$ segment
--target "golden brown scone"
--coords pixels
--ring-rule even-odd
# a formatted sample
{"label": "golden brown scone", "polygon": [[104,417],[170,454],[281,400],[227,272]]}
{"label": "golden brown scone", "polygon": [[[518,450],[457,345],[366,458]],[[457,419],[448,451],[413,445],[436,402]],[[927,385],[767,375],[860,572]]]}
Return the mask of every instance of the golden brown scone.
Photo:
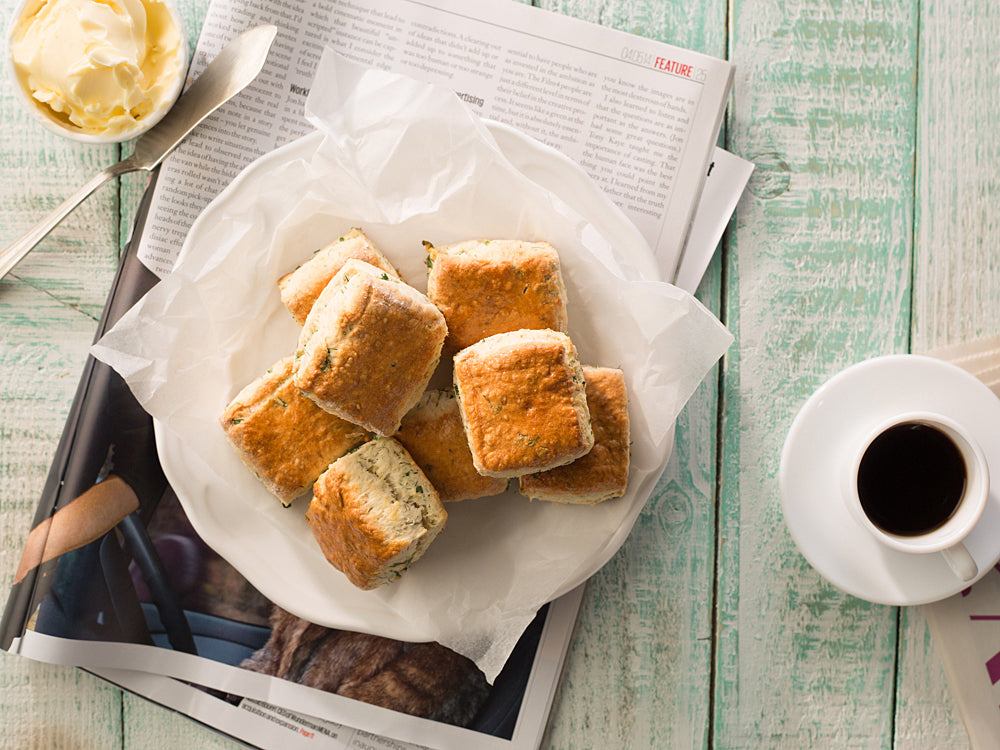
{"label": "golden brown scone", "polygon": [[294,362],[291,356],[279,361],[263,375],[243,388],[225,409],[219,420],[226,435],[244,463],[285,506],[308,490],[317,477],[335,460],[368,438],[365,430],[325,411],[303,396],[293,383]]}
{"label": "golden brown scone", "polygon": [[629,471],[629,439],[630,432],[627,395],[623,373],[620,369],[583,366],[583,373],[586,383],[586,392],[594,438],[594,445],[590,452],[569,464],[539,473],[521,476],[519,480],[519,491],[531,499],[565,503],[594,504],[623,495],[626,491]]}
{"label": "golden brown scone", "polygon": [[449,328],[447,351],[457,351],[493,334],[523,329],[549,329],[565,332],[567,328],[566,293],[557,252],[548,242],[528,242],[513,240],[471,240],[437,248],[425,242],[428,253],[428,296],[443,312]]}
{"label": "golden brown scone", "polygon": [[451,502],[499,494],[506,490],[508,480],[480,475],[475,468],[463,427],[457,401],[453,391],[427,390],[413,409],[405,415],[395,436],[421,468],[434,486],[443,502]]}
{"label": "golden brown scone", "polygon": [[372,589],[398,578],[406,568],[420,557],[445,526],[447,514],[433,486],[401,445],[392,438],[376,438],[331,464],[315,483],[313,497],[306,514],[306,519],[326,559],[360,589]]}
{"label": "golden brown scone", "polygon": [[460,351],[454,358],[454,383],[464,426],[476,470],[487,476],[510,477],[541,471],[568,463],[588,452],[593,444],[584,380],[574,345],[566,334],[550,330],[522,330],[494,335]]}
{"label": "golden brown scone", "polygon": [[419,291],[369,264],[352,259],[347,261],[317,300],[301,330],[296,358],[295,385],[323,409],[384,436],[393,434],[398,428],[401,418],[420,398],[439,360],[447,329],[445,321],[439,310]]}
{"label": "golden brown scone", "polygon": [[280,278],[278,282],[281,299],[298,323],[302,326],[315,301],[329,282],[349,259],[354,258],[368,263],[395,277],[399,277],[398,272],[385,256],[359,228],[352,228],[349,232],[315,253],[311,258],[296,269]]}

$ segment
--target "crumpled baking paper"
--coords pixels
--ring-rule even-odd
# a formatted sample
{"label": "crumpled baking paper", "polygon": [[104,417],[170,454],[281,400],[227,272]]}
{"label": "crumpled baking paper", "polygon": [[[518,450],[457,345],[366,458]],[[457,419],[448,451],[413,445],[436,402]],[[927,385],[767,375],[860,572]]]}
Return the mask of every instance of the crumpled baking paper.
{"label": "crumpled baking paper", "polygon": [[[733,338],[713,315],[688,294],[657,279],[650,249],[610,202],[588,217],[580,215],[558,193],[574,194],[576,174],[528,138],[505,136],[505,154],[485,124],[448,90],[354,64],[329,51],[322,60],[306,108],[315,132],[255,162],[209,205],[192,228],[172,273],[162,280],[93,347],[93,355],[117,369],[154,420],[163,467],[198,533],[272,601],[301,617],[323,625],[413,641],[435,640],[473,659],[492,683],[538,608],[587,580],[620,548],[670,456],[675,418],[700,382]],[[228,443],[216,419],[239,389],[295,349],[298,329],[278,298],[277,279],[354,225],[364,229],[412,286],[426,290],[424,239],[438,245],[473,238],[546,239],[558,249],[568,290],[569,332],[584,364],[623,368],[629,392],[632,447],[630,482],[627,496],[591,507],[531,502],[515,493],[449,504],[448,527],[401,579],[373,591],[359,591],[324,560],[303,518],[309,496],[284,509],[245,468]],[[513,165],[532,164],[556,186],[542,187]]]}

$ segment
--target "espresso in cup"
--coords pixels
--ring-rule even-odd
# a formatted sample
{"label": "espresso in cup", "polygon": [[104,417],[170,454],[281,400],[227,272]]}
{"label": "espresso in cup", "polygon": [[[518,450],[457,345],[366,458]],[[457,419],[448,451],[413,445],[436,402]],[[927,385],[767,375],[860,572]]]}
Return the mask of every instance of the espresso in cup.
{"label": "espresso in cup", "polygon": [[862,510],[872,523],[885,532],[902,536],[915,536],[925,534],[941,527],[952,517],[964,497],[967,479],[966,463],[960,448],[942,429],[924,422],[909,421],[893,425],[876,436],[867,447],[859,463],[857,473],[857,491]]}
{"label": "espresso in cup", "polygon": [[845,485],[847,505],[857,521],[886,546],[908,553],[941,553],[949,566],[963,580],[973,580],[978,574],[978,565],[962,542],[979,520],[986,506],[989,490],[989,469],[981,447],[965,428],[945,416],[924,412],[911,412],[894,416],[873,427],[858,445],[848,472],[848,481]]}

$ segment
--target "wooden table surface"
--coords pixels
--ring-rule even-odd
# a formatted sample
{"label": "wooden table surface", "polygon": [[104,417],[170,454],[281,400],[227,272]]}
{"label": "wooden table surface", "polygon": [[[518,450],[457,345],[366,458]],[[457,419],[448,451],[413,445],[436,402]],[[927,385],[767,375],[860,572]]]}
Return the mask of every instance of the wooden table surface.
{"label": "wooden table surface", "polygon": [[[1000,331],[1000,4],[985,0],[554,0],[551,9],[730,59],[736,64],[735,87],[724,129],[725,148],[756,163],[757,170],[698,295],[736,335],[736,343],[694,396],[679,421],[675,454],[625,547],[591,581],[544,747],[554,748],[948,748],[969,746],[921,610],[874,605],[842,593],[822,579],[799,554],[782,520],[777,479],[780,451],[791,421],[807,397],[834,372],[874,355],[914,351]],[[144,181],[137,177],[100,190],[0,284],[0,580],[10,583]],[[229,740],[75,669],[48,666],[0,653],[0,745],[13,748],[234,747]],[[55,138],[30,121],[4,80],[0,102],[0,241],[10,241],[118,153],[117,147],[86,147]],[[193,45],[208,0],[177,0]],[[15,0],[1,0],[2,16],[9,18]]]}

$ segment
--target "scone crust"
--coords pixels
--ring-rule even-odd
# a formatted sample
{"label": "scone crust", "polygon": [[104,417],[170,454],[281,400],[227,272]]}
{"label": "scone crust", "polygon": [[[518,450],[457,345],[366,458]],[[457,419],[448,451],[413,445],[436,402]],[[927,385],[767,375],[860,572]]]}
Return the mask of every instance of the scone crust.
{"label": "scone crust", "polygon": [[522,476],[519,480],[519,491],[532,499],[563,503],[594,504],[624,495],[628,481],[630,453],[629,449],[630,433],[627,392],[623,373],[620,369],[583,366],[583,373],[586,383],[586,392],[594,438],[594,445],[590,452],[569,464],[539,473]]}
{"label": "scone crust", "polygon": [[385,256],[359,228],[353,228],[336,240],[318,251],[307,261],[291,272],[281,277],[278,282],[280,298],[298,324],[302,325],[316,300],[329,282],[350,258],[357,259],[368,263],[395,277],[399,277],[399,273]]}
{"label": "scone crust", "polygon": [[487,476],[510,477],[541,471],[568,463],[588,452],[594,443],[586,400],[584,380],[574,345],[566,334],[549,330],[522,330],[493,335],[459,352],[454,359],[454,381],[464,427],[476,470]]}
{"label": "scone crust", "polygon": [[447,351],[457,351],[493,334],[523,329],[549,329],[565,332],[567,328],[566,292],[557,251],[547,242],[529,242],[513,240],[472,240],[438,248],[429,245],[428,297],[443,311],[449,329]]}
{"label": "scone crust", "polygon": [[403,416],[419,399],[439,360],[447,328],[442,314],[422,293],[366,263],[351,259],[323,292],[307,318],[300,335],[294,384],[323,409],[385,437],[396,431]]}
{"label": "scone crust", "polygon": [[407,567],[421,557],[446,524],[447,514],[434,488],[402,446],[392,438],[377,438],[335,462],[318,479],[305,517],[326,559],[356,586],[368,590],[398,578]]}
{"label": "scone crust", "polygon": [[406,414],[395,437],[400,441],[434,486],[443,502],[453,502],[499,494],[506,490],[508,480],[484,476],[476,470],[465,434],[457,401],[452,391],[430,390],[424,393],[417,405]]}
{"label": "scone crust", "polygon": [[307,491],[319,475],[334,461],[367,439],[366,431],[321,409],[303,395],[293,384],[294,358],[288,357],[278,361],[264,374],[244,387],[227,406],[218,419],[227,437],[246,466],[257,475],[266,488],[287,506],[297,497]]}

